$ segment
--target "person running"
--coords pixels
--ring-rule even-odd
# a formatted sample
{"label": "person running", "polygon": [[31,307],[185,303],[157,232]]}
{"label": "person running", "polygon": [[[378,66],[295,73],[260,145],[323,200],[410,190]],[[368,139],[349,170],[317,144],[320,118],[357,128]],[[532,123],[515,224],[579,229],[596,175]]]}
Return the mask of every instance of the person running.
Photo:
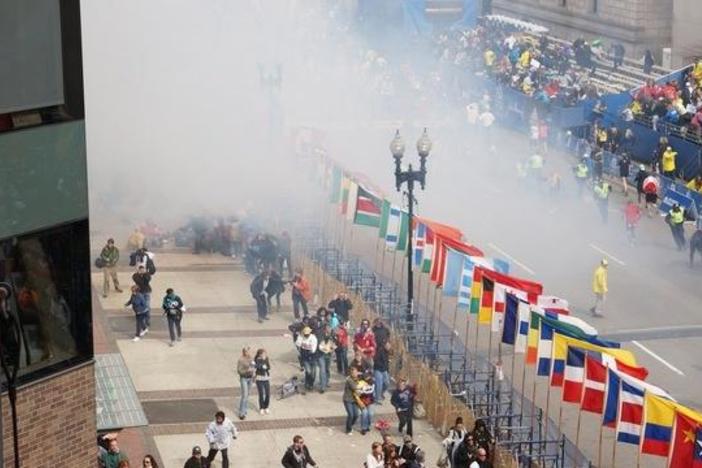
{"label": "person running", "polygon": [[269,414],[270,394],[270,363],[265,349],[262,348],[257,350],[254,360],[255,370],[255,380],[258,393],[258,398],[260,414]]}
{"label": "person running", "polygon": [[132,279],[139,289],[145,298],[147,307],[146,322],[147,332],[150,327],[151,303],[151,297],[152,289],[150,285],[151,276],[143,265],[140,265],[137,270],[132,276]]}
{"label": "person running", "polygon": [[100,258],[103,264],[103,297],[107,299],[110,287],[110,279],[112,280],[116,292],[121,293],[124,291],[119,286],[119,282],[117,270],[117,266],[120,256],[119,250],[115,245],[114,239],[110,238],[101,251]]}
{"label": "person running", "polygon": [[414,395],[412,389],[408,386],[405,378],[399,378],[396,389],[393,392],[391,396],[391,404],[395,409],[399,422],[398,431],[402,434],[406,426],[407,435],[412,436],[413,434],[412,417],[413,417]]}
{"label": "person running", "polygon": [[240,388],[241,390],[238,415],[240,420],[245,420],[247,413],[248,399],[251,385],[256,368],[255,362],[251,355],[251,349],[248,345],[242,348],[241,355],[237,362],[237,370],[240,380]]}
{"label": "person running", "polygon": [[594,317],[604,317],[604,306],[606,295],[608,291],[608,281],[607,274],[608,262],[606,259],[602,259],[599,266],[595,270],[593,276],[592,288],[595,296],[595,305],[590,309],[591,313]]}
{"label": "person running", "polygon": [[168,323],[168,325],[170,340],[169,346],[173,347],[176,341],[181,341],[182,337],[182,330],[181,325],[183,314],[185,307],[180,297],[174,293],[173,288],[168,288],[162,303],[162,307]]}
{"label": "person running", "polygon": [[358,383],[360,379],[358,368],[353,367],[349,367],[349,375],[346,379],[342,399],[347,416],[346,420],[345,431],[347,435],[351,435],[353,427],[358,419],[360,412],[360,406],[361,402],[358,393]]}
{"label": "person running", "polygon": [[218,411],[215,415],[215,420],[210,423],[205,433],[205,435],[210,447],[207,459],[210,466],[219,451],[222,455],[222,468],[229,468],[228,450],[230,449],[232,439],[236,439],[238,435],[238,430],[231,420],[226,417],[224,412]]}
{"label": "person running", "polygon": [[371,446],[371,453],[367,455],[366,460],[364,466],[366,468],[385,468],[385,463],[382,445],[380,442],[373,442]]}
{"label": "person running", "polygon": [[304,317],[309,315],[308,304],[312,297],[312,292],[309,283],[305,277],[301,268],[298,268],[295,272],[295,274],[291,282],[292,286],[292,298],[294,315],[296,319],[300,319],[300,306],[302,309]]}
{"label": "person running", "polygon": [[611,190],[610,184],[601,179],[597,181],[594,187],[594,191],[603,224],[608,224],[609,208],[609,198]]}
{"label": "person running", "polygon": [[300,354],[300,360],[304,370],[305,378],[303,393],[312,389],[314,385],[316,370],[316,356],[318,344],[317,337],[312,333],[312,329],[308,326],[305,326],[302,330],[302,334],[298,336],[295,344]]}
{"label": "person running", "polygon": [[587,163],[587,158],[583,157],[578,164],[574,167],[574,173],[578,189],[578,197],[582,197],[583,190],[588,181],[589,175],[589,169]]}
{"label": "person running", "polygon": [[309,466],[313,467],[317,467],[317,464],[311,456],[310,452],[304,441],[303,437],[300,435],[295,435],[293,438],[293,444],[287,448],[281,460],[282,466],[285,468],[305,468]]}
{"label": "person running", "polygon": [[665,218],[670,227],[674,242],[678,250],[681,251],[685,248],[686,244],[684,229],[684,225],[685,217],[684,212],[680,206],[675,202]]}
{"label": "person running", "polygon": [[630,245],[634,245],[636,237],[635,229],[638,224],[641,218],[641,210],[639,206],[632,200],[628,200],[626,205],[624,209],[624,216],[626,225],[627,237]]}
{"label": "person running", "polygon": [[658,178],[654,174],[650,174],[644,179],[642,188],[645,194],[646,212],[647,210],[648,217],[652,217],[655,212],[657,208],[658,194],[660,183]]}
{"label": "person running", "polygon": [[631,157],[626,151],[618,159],[619,173],[622,183],[624,196],[628,195],[628,178],[630,175]]}
{"label": "person running", "polygon": [[184,468],[210,468],[210,463],[207,458],[202,456],[202,449],[198,446],[194,446],[192,450],[192,456],[185,462]]}
{"label": "person running", "polygon": [[148,329],[146,325],[146,315],[148,310],[145,297],[140,291],[138,286],[133,285],[131,289],[131,295],[129,301],[125,304],[125,308],[131,306],[136,318],[136,331],[133,340],[135,342],[139,341],[143,335],[147,333]]}
{"label": "person running", "polygon": [[644,181],[648,178],[649,174],[646,170],[645,165],[640,164],[634,180],[636,185],[638,203],[641,204],[642,200],[642,197],[645,197],[645,192],[643,187],[644,185]]}

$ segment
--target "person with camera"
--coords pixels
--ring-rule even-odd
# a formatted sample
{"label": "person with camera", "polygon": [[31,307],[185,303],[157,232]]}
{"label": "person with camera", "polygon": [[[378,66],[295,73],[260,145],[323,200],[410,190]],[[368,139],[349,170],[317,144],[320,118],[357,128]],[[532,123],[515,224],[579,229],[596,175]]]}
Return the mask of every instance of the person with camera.
{"label": "person with camera", "polygon": [[185,307],[180,297],[174,293],[173,288],[168,288],[166,291],[166,295],[163,300],[162,307],[167,320],[170,338],[170,345],[171,347],[175,345],[175,341],[181,341],[182,332],[181,325],[182,318]]}

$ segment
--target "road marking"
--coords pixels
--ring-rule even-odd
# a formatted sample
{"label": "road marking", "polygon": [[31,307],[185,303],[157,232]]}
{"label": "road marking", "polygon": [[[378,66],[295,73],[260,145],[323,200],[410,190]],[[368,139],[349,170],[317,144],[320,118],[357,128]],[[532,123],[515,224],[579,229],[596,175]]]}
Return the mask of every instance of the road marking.
{"label": "road marking", "polygon": [[493,243],[489,243],[488,246],[502,255],[514,263],[519,266],[524,270],[532,275],[535,275],[535,272],[524,264],[516,259],[500,248]]}
{"label": "road marking", "polygon": [[590,247],[609,258],[613,260],[622,266],[626,266],[625,262],[612,255],[604,250],[593,244],[589,244]]}
{"label": "road marking", "polygon": [[685,374],[674,366],[648,348],[638,342],[634,340],[632,343],[651,356],[660,362],[671,370],[677,374],[681,376],[685,376]]}

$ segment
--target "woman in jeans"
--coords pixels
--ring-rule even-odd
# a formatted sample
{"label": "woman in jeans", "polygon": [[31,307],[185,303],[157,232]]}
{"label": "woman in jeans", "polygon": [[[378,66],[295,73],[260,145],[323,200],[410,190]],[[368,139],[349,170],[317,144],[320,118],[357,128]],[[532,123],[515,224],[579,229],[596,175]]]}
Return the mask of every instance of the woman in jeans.
{"label": "woman in jeans", "polygon": [[257,386],[260,414],[269,414],[270,392],[270,363],[265,349],[258,349],[254,358],[256,386]]}
{"label": "woman in jeans", "polygon": [[185,309],[184,305],[180,297],[175,294],[173,288],[168,288],[166,291],[166,295],[163,300],[162,307],[167,319],[170,338],[170,347],[174,346],[176,340],[181,341],[182,330],[181,329],[181,323],[183,312]]}
{"label": "woman in jeans", "polygon": [[245,346],[242,350],[241,356],[237,362],[237,371],[240,378],[241,392],[239,408],[239,419],[243,421],[246,417],[248,399],[251,383],[254,376],[255,368],[255,364],[250,352],[251,351],[249,346]]}
{"label": "woman in jeans", "polygon": [[360,400],[357,392],[359,379],[359,372],[357,367],[349,367],[349,375],[345,382],[343,397],[343,403],[347,414],[346,425],[346,434],[351,435],[353,426],[358,418],[360,413]]}

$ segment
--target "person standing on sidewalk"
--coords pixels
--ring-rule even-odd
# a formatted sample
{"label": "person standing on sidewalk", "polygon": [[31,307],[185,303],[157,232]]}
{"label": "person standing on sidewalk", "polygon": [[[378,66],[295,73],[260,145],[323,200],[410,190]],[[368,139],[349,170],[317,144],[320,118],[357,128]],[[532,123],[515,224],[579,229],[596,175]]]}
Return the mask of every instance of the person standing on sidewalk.
{"label": "person standing on sidewalk", "polygon": [[269,282],[268,272],[265,270],[255,276],[250,285],[250,291],[255,301],[257,306],[258,322],[261,323],[268,318],[267,314],[268,306],[268,297],[266,292]]}
{"label": "person standing on sidewalk", "polygon": [[291,282],[292,286],[292,298],[294,315],[296,319],[300,318],[300,308],[301,306],[305,317],[309,315],[308,304],[312,297],[312,292],[309,283],[305,277],[301,268],[298,268]]}
{"label": "person standing on sidewalk", "polygon": [[317,333],[318,343],[318,355],[317,360],[319,371],[319,392],[323,395],[329,386],[330,376],[331,357],[335,349],[335,345],[332,334],[331,329],[329,325],[323,325]]}
{"label": "person standing on sidewalk", "polygon": [[267,300],[268,312],[270,313],[272,310],[272,300],[274,296],[276,300],[276,312],[280,312],[281,302],[281,295],[285,290],[285,285],[280,275],[277,271],[272,269],[269,273],[268,282],[265,292],[266,292]]}
{"label": "person standing on sidewalk", "polygon": [[242,349],[242,353],[237,362],[237,372],[240,378],[240,391],[241,391],[239,407],[239,419],[242,420],[246,419],[248,399],[251,385],[256,368],[255,362],[251,355],[251,349],[248,345]]}
{"label": "person standing on sidewalk", "polygon": [[348,360],[348,333],[346,328],[343,323],[334,330],[334,338],[336,346],[335,350],[337,370],[339,374],[346,376],[347,374],[349,365]]}
{"label": "person standing on sidewalk", "polygon": [[685,248],[686,244],[684,229],[684,225],[685,217],[684,212],[678,204],[674,203],[671,209],[666,216],[666,220],[670,227],[673,238],[674,241],[678,250],[681,251]]}
{"label": "person standing on sidewalk", "polygon": [[232,439],[236,439],[238,435],[238,430],[231,420],[226,417],[224,412],[218,411],[215,415],[215,420],[210,423],[206,431],[205,435],[210,447],[207,459],[210,465],[219,451],[222,455],[222,468],[229,468],[228,449],[230,448]]}
{"label": "person standing on sidewalk", "polygon": [[289,447],[288,447],[281,460],[282,466],[285,468],[307,468],[308,466],[317,467],[317,464],[311,456],[302,436],[296,434],[293,438],[293,444]]}
{"label": "person standing on sidewalk", "polygon": [[352,435],[352,430],[360,414],[360,406],[361,402],[358,393],[358,385],[360,378],[358,369],[354,367],[349,367],[349,375],[346,379],[342,399],[347,415],[345,429],[347,435]]}
{"label": "person standing on sidewalk", "polygon": [[381,319],[376,318],[372,329],[376,343],[376,353],[373,360],[374,364],[374,387],[375,391],[374,398],[374,402],[380,406],[385,399],[385,391],[389,389],[390,383],[389,368],[390,340],[390,332]]}
{"label": "person standing on sidewalk", "polygon": [[604,317],[604,304],[607,292],[608,292],[608,274],[607,276],[608,261],[603,258],[600,263],[600,264],[595,270],[593,276],[592,288],[595,296],[595,305],[590,309],[591,313],[594,317]]}
{"label": "person standing on sidewalk", "polygon": [[182,318],[185,307],[180,297],[174,293],[173,288],[168,288],[162,302],[162,308],[166,317],[167,321],[170,338],[170,342],[169,344],[172,348],[175,344],[175,341],[181,341],[182,332],[181,325]]}
{"label": "person standing on sidewalk", "polygon": [[412,421],[414,405],[414,395],[412,390],[407,384],[406,378],[399,378],[396,389],[393,392],[391,396],[391,404],[395,409],[399,422],[398,430],[401,434],[406,427],[407,435],[412,436],[413,434],[413,428]]}
{"label": "person standing on sidewalk", "polygon": [[104,298],[108,297],[110,286],[110,279],[112,279],[116,292],[120,293],[124,292],[120,289],[117,269],[117,265],[120,255],[119,250],[115,245],[114,239],[110,238],[107,243],[103,248],[101,252],[100,257],[104,265],[102,269],[103,271],[103,296]]}
{"label": "person standing on sidewalk", "polygon": [[143,335],[145,335],[148,331],[146,324],[146,317],[148,309],[144,296],[140,291],[138,286],[133,285],[131,289],[131,297],[125,305],[125,307],[131,307],[134,312],[136,320],[136,331],[133,340],[135,342],[139,341]]}
{"label": "person standing on sidewalk", "polygon": [[313,389],[315,378],[317,363],[317,353],[318,341],[316,336],[312,333],[312,329],[308,326],[305,326],[302,330],[302,334],[298,336],[295,344],[299,351],[301,364],[304,370],[304,391],[308,391]]}
{"label": "person standing on sidewalk", "polygon": [[150,327],[151,303],[151,297],[152,289],[150,285],[151,276],[143,265],[140,265],[137,270],[132,276],[134,283],[138,286],[139,290],[143,295],[146,301],[147,309],[146,322],[147,332]]}
{"label": "person standing on sidewalk", "polygon": [[269,414],[270,392],[270,363],[265,349],[262,348],[257,350],[254,360],[255,370],[255,378],[258,395],[260,414]]}

